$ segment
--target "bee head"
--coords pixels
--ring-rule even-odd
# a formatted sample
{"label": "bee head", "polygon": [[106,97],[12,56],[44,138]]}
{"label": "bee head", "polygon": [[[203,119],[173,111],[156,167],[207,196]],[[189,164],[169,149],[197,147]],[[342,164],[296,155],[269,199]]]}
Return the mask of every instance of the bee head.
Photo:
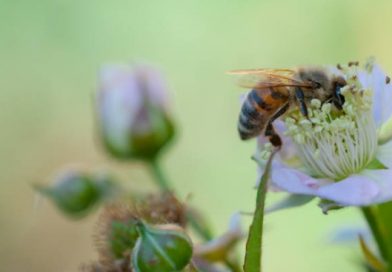
{"label": "bee head", "polygon": [[311,82],[314,86],[315,89],[319,89],[321,88],[325,90],[331,90],[332,86],[330,76],[325,69],[317,67],[306,67],[308,68],[303,68],[299,70],[299,76],[302,81],[307,82]]}
{"label": "bee head", "polygon": [[333,96],[332,94],[333,99],[334,100],[332,100],[335,106],[340,110],[341,110],[345,100],[344,96],[341,93],[341,88],[342,88],[347,85],[347,83],[345,79],[342,77],[340,76],[333,78],[333,82],[332,86],[333,90]]}

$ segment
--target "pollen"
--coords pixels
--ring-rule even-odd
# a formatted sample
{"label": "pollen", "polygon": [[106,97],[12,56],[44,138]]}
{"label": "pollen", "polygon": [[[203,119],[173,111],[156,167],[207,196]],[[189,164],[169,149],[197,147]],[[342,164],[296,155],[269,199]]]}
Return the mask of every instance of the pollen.
{"label": "pollen", "polygon": [[363,89],[357,75],[359,71],[359,66],[343,66],[342,64],[340,71],[346,79],[347,85],[341,90],[345,100],[342,110],[338,110],[330,103],[322,103],[321,101],[314,99],[309,104],[309,118],[304,117],[299,110],[293,111],[285,120],[287,129],[285,134],[292,138],[296,148],[298,156],[311,176],[322,178],[328,178],[338,181],[346,177],[363,169],[374,159],[377,147],[377,132],[371,109],[372,107],[372,90]]}

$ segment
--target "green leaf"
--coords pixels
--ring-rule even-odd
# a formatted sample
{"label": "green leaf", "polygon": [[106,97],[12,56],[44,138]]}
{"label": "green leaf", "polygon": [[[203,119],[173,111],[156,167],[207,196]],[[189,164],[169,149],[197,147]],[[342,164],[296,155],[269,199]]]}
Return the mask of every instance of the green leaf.
{"label": "green leaf", "polygon": [[308,203],[314,199],[314,196],[303,195],[297,194],[291,194],[286,197],[275,203],[265,209],[265,213],[270,213],[278,211],[285,209],[297,207],[304,205]]}
{"label": "green leaf", "polygon": [[264,172],[262,176],[258,187],[256,201],[256,209],[254,214],[252,223],[250,227],[247,241],[246,246],[246,251],[244,265],[244,272],[261,272],[262,270],[261,262],[262,254],[262,240],[263,230],[264,212],[266,193],[267,189],[267,185],[270,175],[272,160],[274,156],[275,152],[272,152],[270,156],[264,169]]}
{"label": "green leaf", "polygon": [[384,263],[372,252],[366,244],[362,236],[359,236],[359,240],[361,249],[364,255],[368,265],[374,269],[379,272],[386,272],[387,270]]}

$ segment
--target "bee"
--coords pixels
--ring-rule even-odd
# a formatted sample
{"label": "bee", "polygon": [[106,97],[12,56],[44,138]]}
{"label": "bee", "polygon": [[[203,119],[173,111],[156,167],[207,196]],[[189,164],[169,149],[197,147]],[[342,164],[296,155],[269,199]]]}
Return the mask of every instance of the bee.
{"label": "bee", "polygon": [[326,68],[307,66],[290,69],[265,69],[239,70],[228,72],[239,77],[239,86],[246,88],[251,89],[244,101],[240,113],[238,124],[238,131],[241,139],[246,140],[257,136],[263,133],[269,140],[274,147],[280,148],[282,144],[281,138],[276,132],[273,126],[274,121],[288,112],[293,109],[294,106],[298,107],[303,116],[308,118],[308,105],[312,99],[319,99],[322,103],[331,103],[340,111],[344,103],[344,98],[341,92],[341,88],[347,84],[345,80],[342,76],[333,75],[328,72]]}

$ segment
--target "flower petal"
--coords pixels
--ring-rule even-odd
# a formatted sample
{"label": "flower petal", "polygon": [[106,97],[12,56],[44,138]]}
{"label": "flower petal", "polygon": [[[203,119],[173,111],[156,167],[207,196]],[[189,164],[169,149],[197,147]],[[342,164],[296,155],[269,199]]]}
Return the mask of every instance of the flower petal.
{"label": "flower petal", "polygon": [[392,200],[392,170],[388,169],[384,169],[380,170],[366,170],[362,172],[362,174],[370,179],[378,188],[379,192],[375,198],[368,204],[373,204],[386,202]]}
{"label": "flower petal", "polygon": [[271,182],[273,185],[281,190],[291,193],[297,194],[308,195],[312,195],[317,196],[317,190],[322,186],[326,184],[333,184],[333,182],[331,181],[320,179],[315,179],[298,170],[290,168],[280,163],[275,163],[272,168],[271,175]]}
{"label": "flower petal", "polygon": [[231,216],[228,229],[225,233],[218,237],[203,244],[196,245],[194,249],[194,256],[199,257],[205,260],[212,261],[220,261],[224,260],[227,255],[239,241],[243,238],[244,234],[242,230],[241,223],[241,215],[237,212]]}
{"label": "flower petal", "polygon": [[322,198],[334,201],[344,206],[366,206],[372,204],[379,193],[381,189],[372,180],[367,177],[356,175],[354,175],[341,181],[322,187],[317,191],[317,195]]}
{"label": "flower petal", "polygon": [[390,107],[392,100],[392,85],[386,83],[386,75],[378,64],[371,64],[372,68],[371,72],[361,71],[358,74],[358,78],[362,85],[364,89],[369,89],[373,90],[373,115],[375,119],[377,125],[379,126],[387,120],[392,116],[392,107]]}
{"label": "flower petal", "polygon": [[389,168],[392,168],[392,141],[391,141],[379,146],[377,152],[376,157],[381,163]]}
{"label": "flower petal", "polygon": [[297,170],[282,166],[279,167],[273,167],[271,180],[273,185],[284,191],[295,194],[310,195],[333,201],[344,206],[365,206],[370,204],[383,202],[392,199],[392,182],[389,181],[392,179],[392,170],[365,170],[362,175],[353,175],[339,182],[334,182],[323,179],[315,179]]}

